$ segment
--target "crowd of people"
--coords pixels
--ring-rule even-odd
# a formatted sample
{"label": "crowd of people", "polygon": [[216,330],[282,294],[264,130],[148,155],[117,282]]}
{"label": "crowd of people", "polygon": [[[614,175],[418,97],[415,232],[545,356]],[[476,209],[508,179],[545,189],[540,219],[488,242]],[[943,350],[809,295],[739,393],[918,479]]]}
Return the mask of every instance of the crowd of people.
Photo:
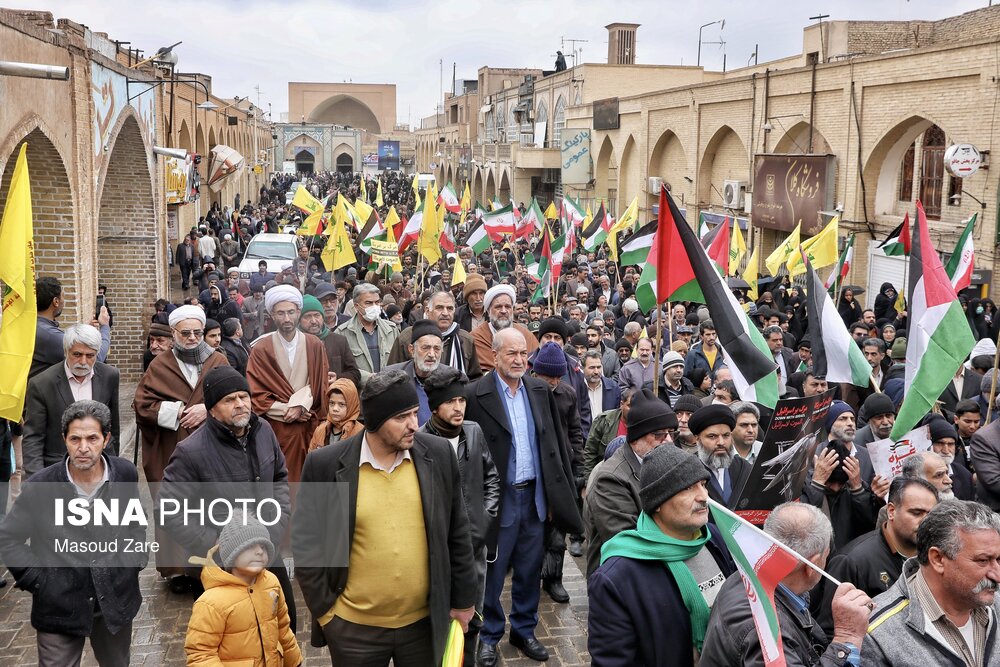
{"label": "crowd of people", "polygon": [[[334,665],[441,665],[452,619],[465,631],[465,665],[497,666],[503,637],[532,661],[546,661],[551,653],[535,635],[542,593],[561,605],[571,601],[563,581],[567,549],[588,576],[588,648],[593,665],[757,665],[766,662],[746,588],[709,508],[709,500],[735,510],[757,461],[773,411],[741,397],[712,315],[702,303],[668,303],[644,313],[634,297],[641,267],[620,266],[602,251],[567,255],[554,294],[538,299],[524,261],[538,237],[498,243],[479,255],[467,246],[430,266],[410,245],[395,272],[360,262],[328,272],[320,260],[323,238],[300,237],[299,257],[280,271],[242,276],[237,267],[250,237],[302,220],[284,201],[293,176],[276,175],[254,206],[214,207],[173,252],[184,299],[156,301],[149,328],[142,375],[132,400],[140,438],[142,475],[149,484],[268,482],[284,519],[270,526],[249,515],[219,529],[165,522],[156,526],[157,568],[172,593],[196,598],[185,643],[189,664],[300,664],[295,632],[310,623],[312,644],[327,647]],[[831,397],[814,459],[795,500],[773,508],[762,530],[806,558],[779,585],[774,598],[787,665],[1000,665],[996,644],[1000,550],[1000,433],[994,378],[999,318],[990,299],[961,299],[978,344],[924,420],[932,449],[907,457],[900,477],[877,476],[867,445],[889,437],[905,392],[907,314],[893,284],[882,284],[870,310],[861,306],[857,285],[839,290],[836,310],[873,371],[868,386],[831,383],[814,369],[804,291],[786,277],[771,280],[755,300],[743,289],[736,294],[771,349],[782,398]],[[62,481],[81,497],[96,498],[107,481],[139,479],[136,467],[120,457],[118,372],[105,363],[112,340],[109,306],[89,322],[58,327],[64,298],[58,280],[38,279],[38,336],[22,426],[3,424],[17,445],[16,473],[30,479],[0,525],[0,552],[18,586],[32,593],[40,664],[72,665],[88,636],[100,665],[127,665],[132,620],[139,609],[138,569],[67,568],[65,577],[24,565],[40,529],[34,507],[25,501],[34,480]],[[372,176],[326,173],[304,179],[313,196],[367,197],[373,207],[379,185]],[[412,178],[394,172],[382,179],[380,215],[393,205],[404,220],[416,206]],[[316,494],[290,492],[286,484],[346,483],[349,521],[345,526]],[[340,566],[319,567],[309,552],[335,533],[345,536],[347,558]],[[310,617],[296,618],[294,577]]]}

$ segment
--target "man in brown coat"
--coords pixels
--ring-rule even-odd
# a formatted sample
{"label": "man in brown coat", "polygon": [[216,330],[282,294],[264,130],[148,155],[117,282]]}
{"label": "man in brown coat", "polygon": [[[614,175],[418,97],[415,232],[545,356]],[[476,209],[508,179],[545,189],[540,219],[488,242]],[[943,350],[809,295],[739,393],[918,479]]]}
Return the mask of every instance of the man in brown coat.
{"label": "man in brown coat", "polygon": [[524,326],[513,322],[513,313],[516,294],[513,286],[502,284],[494,286],[487,291],[484,300],[485,311],[489,319],[473,329],[472,336],[481,369],[485,373],[494,369],[494,352],[492,348],[493,339],[496,332],[507,328],[513,328],[521,332],[526,342],[529,356],[538,346],[538,342],[534,335]]}

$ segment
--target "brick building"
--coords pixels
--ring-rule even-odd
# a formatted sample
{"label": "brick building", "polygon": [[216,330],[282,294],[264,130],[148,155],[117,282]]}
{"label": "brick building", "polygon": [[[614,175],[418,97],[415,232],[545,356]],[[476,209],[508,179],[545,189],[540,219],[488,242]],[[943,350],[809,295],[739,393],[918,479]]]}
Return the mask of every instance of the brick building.
{"label": "brick building", "polygon": [[[169,294],[168,248],[205,213],[213,202],[232,206],[238,194],[244,202],[253,199],[266,176],[250,169],[271,145],[271,128],[246,99],[225,99],[211,94],[211,78],[202,74],[186,74],[149,62],[142,64],[143,56],[68,18],[54,21],[51,13],[0,9],[0,60],[68,67],[68,81],[0,75],[0,211],[4,206],[14,162],[22,142],[28,143],[38,276],[56,276],[63,282],[67,305],[61,318],[64,325],[91,318],[98,284],[106,284],[115,319],[110,362],[120,368],[126,381],[138,378],[145,335],[155,299]],[[167,206],[164,157],[153,152],[154,147],[179,148],[205,156],[198,168],[204,184],[211,151],[217,145],[231,146],[247,159],[247,168],[215,193],[203,184],[198,202]],[[160,83],[167,78],[199,81],[195,83]]]}
{"label": "brick building", "polygon": [[[527,201],[537,192],[544,208],[546,197],[569,195],[591,204],[603,199],[617,212],[638,195],[643,220],[654,214],[659,182],[666,182],[693,222],[701,212],[711,222],[731,215],[747,226],[758,156],[774,154],[832,156],[823,210],[802,225],[814,229],[840,211],[842,237],[850,230],[859,235],[850,282],[877,287],[884,279],[903,284],[905,260],[886,257],[873,247],[921,200],[929,216],[932,240],[942,252],[951,252],[968,216],[980,213],[976,228],[976,284],[990,285],[996,258],[998,180],[989,167],[998,96],[996,39],[1000,31],[1000,7],[989,7],[942,20],[902,22],[832,21],[804,28],[802,52],[786,58],[726,72],[710,72],[697,67],[635,65],[622,62],[622,24],[610,25],[608,64],[581,64],[562,72],[481,69],[473,104],[479,111],[461,120],[448,112],[449,106],[463,104],[462,96],[445,97],[445,115],[426,119],[417,133],[417,157],[419,170],[432,170],[442,181],[458,180],[461,152],[467,151],[473,198]],[[590,130],[590,178],[572,185],[561,183],[559,140],[567,130]],[[961,180],[944,170],[944,151],[955,143],[973,144],[984,154],[983,169]],[[750,225],[751,240],[767,255],[785,235],[784,229]],[[633,49],[642,45],[641,33],[623,40]],[[482,77],[495,70],[506,73],[500,77]],[[602,111],[595,123],[595,101]],[[727,187],[736,195],[726,199]]]}

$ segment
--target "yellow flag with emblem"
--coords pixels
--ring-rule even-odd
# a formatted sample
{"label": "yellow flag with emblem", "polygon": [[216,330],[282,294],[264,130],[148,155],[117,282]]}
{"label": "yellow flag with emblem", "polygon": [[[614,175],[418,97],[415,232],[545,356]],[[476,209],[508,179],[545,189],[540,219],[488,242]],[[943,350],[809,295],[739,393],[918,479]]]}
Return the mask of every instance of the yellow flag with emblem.
{"label": "yellow flag with emblem", "polygon": [[324,213],[323,209],[320,209],[309,215],[296,231],[296,235],[305,236],[314,235],[319,233],[319,225],[322,219]]}
{"label": "yellow flag with emblem", "polygon": [[550,202],[543,215],[548,220],[555,220],[559,218],[559,213],[557,208],[554,203],[555,202]]}
{"label": "yellow flag with emblem", "polygon": [[463,284],[467,279],[466,271],[463,263],[460,258],[456,257],[456,260],[454,264],[451,283],[453,285]]}
{"label": "yellow flag with emblem", "polygon": [[464,191],[460,202],[462,219],[464,220],[466,212],[470,210],[472,206],[470,189],[468,181],[466,181]]}
{"label": "yellow flag with emblem", "polygon": [[353,207],[358,219],[364,221],[368,221],[374,209],[367,203],[367,201],[359,197],[355,202]]}
{"label": "yellow flag with emblem", "polygon": [[368,198],[366,187],[366,178],[362,175],[360,182],[360,195],[359,193],[360,198],[367,202]]}
{"label": "yellow flag with emblem", "polygon": [[334,271],[357,261],[353,248],[343,220],[338,220],[327,229],[330,233],[321,256],[322,261],[327,270]]}
{"label": "yellow flag with emblem", "polygon": [[759,246],[755,246],[751,254],[746,267],[742,275],[743,278],[750,286],[748,294],[755,302],[759,297],[758,281],[759,277]]}
{"label": "yellow flag with emblem", "polygon": [[815,268],[819,268],[831,265],[839,261],[839,216],[834,216],[826,226],[817,234],[801,244],[802,252],[795,252],[788,259],[786,264],[789,274],[793,276],[805,273],[805,265],[802,259],[803,252],[808,257],[811,265]]}
{"label": "yellow flag with emblem", "polygon": [[435,204],[436,198],[436,192],[432,183],[425,194],[422,220],[418,244],[418,252],[426,258],[428,262],[432,264],[440,259],[441,255],[440,239],[443,217],[439,212]]}
{"label": "yellow flag with emblem", "polygon": [[412,181],[411,186],[415,196],[415,203],[414,210],[421,208],[421,198],[419,194],[419,183],[418,176],[419,175],[415,174]]}
{"label": "yellow flag with emblem", "polygon": [[392,233],[393,227],[399,223],[400,219],[396,210],[394,206],[391,206],[388,211],[384,222],[384,226]]}
{"label": "yellow flag with emblem", "polygon": [[800,231],[801,223],[799,223],[784,241],[766,258],[765,263],[772,276],[776,276],[781,265],[786,262],[791,255],[798,252],[798,247],[800,243]]}
{"label": "yellow flag with emblem", "polygon": [[738,271],[739,265],[746,253],[747,249],[743,235],[738,221],[734,220],[732,236],[729,251],[729,275],[736,275]]}
{"label": "yellow flag with emblem", "polygon": [[384,206],[384,202],[382,190],[382,182],[380,178],[378,181],[376,198],[374,203],[380,208]]}
{"label": "yellow flag with emblem", "polygon": [[309,215],[311,215],[317,211],[321,212],[324,208],[324,202],[315,198],[304,185],[300,185],[296,191],[292,201],[292,205],[298,207]]}

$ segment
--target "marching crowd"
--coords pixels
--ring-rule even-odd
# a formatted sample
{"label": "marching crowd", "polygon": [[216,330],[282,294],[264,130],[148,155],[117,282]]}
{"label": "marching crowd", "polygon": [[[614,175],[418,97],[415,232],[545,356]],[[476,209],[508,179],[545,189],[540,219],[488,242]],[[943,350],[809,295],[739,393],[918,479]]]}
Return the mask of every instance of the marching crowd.
{"label": "marching crowd", "polygon": [[[537,301],[524,263],[537,238],[501,243],[478,255],[467,247],[429,267],[410,246],[396,272],[358,264],[327,272],[319,259],[322,239],[300,237],[299,258],[272,274],[265,263],[247,279],[236,268],[249,239],[295,218],[284,202],[292,177],[278,175],[253,206],[215,207],[174,251],[185,299],[157,301],[149,326],[143,374],[132,400],[140,436],[142,475],[149,484],[268,482],[284,518],[270,527],[247,515],[222,528],[157,525],[157,568],[172,592],[195,597],[185,645],[189,664],[300,665],[295,630],[310,625],[313,646],[327,646],[334,665],[441,665],[453,619],[465,632],[465,665],[496,666],[503,637],[528,658],[545,662],[550,652],[535,635],[540,597],[569,603],[563,577],[566,550],[585,565],[589,607],[587,646],[594,665],[761,665],[773,658],[755,626],[751,598],[709,509],[709,500],[737,510],[773,415],[770,408],[742,399],[709,309],[698,303],[670,303],[644,313],[634,298],[640,267],[619,266],[602,252],[567,255],[555,294]],[[756,299],[736,293],[771,349],[782,398],[831,396],[819,443],[795,500],[772,510],[762,530],[806,559],[781,580],[774,595],[786,665],[1000,665],[996,592],[1000,577],[1000,440],[994,373],[1000,319],[992,300],[962,299],[977,346],[925,419],[932,447],[907,458],[900,477],[877,476],[867,446],[889,436],[905,392],[907,316],[893,284],[882,284],[870,310],[861,306],[857,285],[839,290],[836,310],[873,370],[867,387],[833,383],[815,372],[803,289],[784,278],[772,280]],[[0,523],[0,554],[19,587],[31,592],[40,665],[76,665],[87,637],[101,665],[128,665],[131,625],[140,603],[137,568],[26,567],[44,529],[31,500],[35,481],[63,482],[79,497],[96,498],[108,481],[137,481],[136,467],[120,457],[118,371],[105,363],[113,340],[109,303],[91,321],[60,328],[63,295],[58,280],[42,276],[38,281],[38,332],[23,425],[3,424],[14,443],[21,494]],[[290,491],[286,484],[346,483],[348,524],[341,523],[317,494]],[[326,173],[306,181],[315,196],[361,197],[361,176]],[[417,195],[403,174],[388,174],[381,184],[384,206],[408,217]],[[333,533],[346,535],[346,562],[323,568],[308,556]],[[310,615],[296,618],[294,579]],[[370,178],[364,189],[372,204],[378,184]],[[466,278],[454,283],[456,261]]]}

